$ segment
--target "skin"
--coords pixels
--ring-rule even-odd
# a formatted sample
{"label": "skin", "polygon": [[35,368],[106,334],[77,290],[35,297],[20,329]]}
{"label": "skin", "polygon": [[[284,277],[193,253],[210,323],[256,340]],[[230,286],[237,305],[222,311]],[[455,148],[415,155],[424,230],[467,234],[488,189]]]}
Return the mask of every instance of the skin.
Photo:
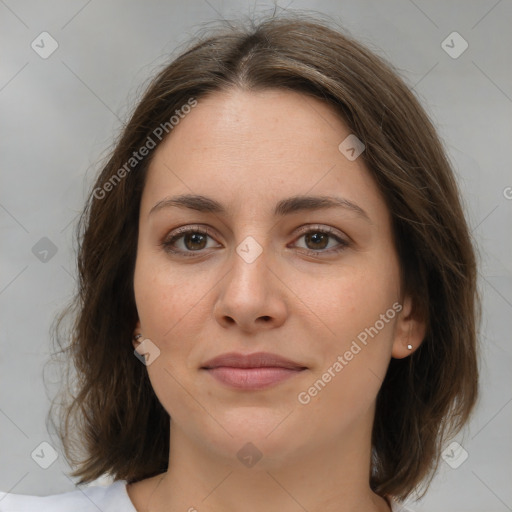
{"label": "skin", "polygon": [[[149,169],[141,203],[134,287],[139,319],[137,331],[161,350],[147,369],[154,391],[172,419],[170,433],[170,464],[167,473],[126,486],[137,511],[266,511],[271,512],[390,511],[388,503],[369,488],[371,435],[376,397],[391,357],[400,358],[410,355],[422,342],[425,326],[411,315],[411,300],[401,294],[398,257],[392,240],[390,214],[361,157],[350,162],[337,147],[351,132],[327,104],[295,92],[274,90],[252,92],[232,89],[201,98],[157,149]],[[237,390],[221,384],[200,368],[209,358],[231,351],[247,353],[268,351],[299,362],[308,369],[272,387],[258,391]],[[298,402],[298,393],[308,390],[366,328],[371,326],[397,302],[403,307],[333,379],[305,405]],[[282,217],[273,215],[275,203],[292,195],[341,196],[365,210],[369,220],[346,208],[302,210]],[[181,194],[201,194],[222,203],[228,213],[207,213],[173,206],[149,213],[152,207],[164,198]],[[175,250],[192,253],[191,258],[168,252],[161,244],[180,226],[210,228],[211,236],[191,240],[183,237],[174,243]],[[334,253],[340,244],[335,237],[311,241],[299,227],[330,228],[349,245]],[[253,263],[246,262],[235,249],[250,235],[263,250]],[[253,467],[246,467],[237,457],[237,452],[250,441],[263,456]]]}

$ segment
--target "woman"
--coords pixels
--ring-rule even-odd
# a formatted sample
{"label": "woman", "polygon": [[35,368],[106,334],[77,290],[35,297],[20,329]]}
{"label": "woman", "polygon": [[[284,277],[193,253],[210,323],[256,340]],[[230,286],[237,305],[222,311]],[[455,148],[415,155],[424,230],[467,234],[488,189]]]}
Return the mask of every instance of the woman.
{"label": "woman", "polygon": [[11,495],[1,496],[0,510],[82,510],[179,511],[399,511],[405,497],[425,491],[435,471],[442,447],[467,421],[477,398],[476,330],[478,317],[475,257],[454,178],[436,132],[421,106],[391,66],[355,41],[320,22],[291,15],[267,19],[251,29],[227,28],[196,42],[153,79],[95,185],[80,223],[79,291],[74,304],[76,315],[70,344],[63,349],[77,368],[60,427],[64,450],[82,484],[109,474],[114,484],[42,498]]}

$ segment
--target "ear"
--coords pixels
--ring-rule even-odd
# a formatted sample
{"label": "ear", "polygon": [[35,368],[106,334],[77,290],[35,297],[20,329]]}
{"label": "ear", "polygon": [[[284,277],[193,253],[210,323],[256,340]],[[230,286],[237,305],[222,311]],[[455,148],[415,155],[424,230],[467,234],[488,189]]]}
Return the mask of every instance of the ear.
{"label": "ear", "polygon": [[136,335],[141,334],[141,326],[140,321],[137,321],[136,325],[133,332],[132,340],[132,344],[135,350],[143,339],[141,336],[137,341],[135,338]]}
{"label": "ear", "polygon": [[399,314],[395,328],[395,337],[392,348],[392,358],[401,359],[410,355],[419,348],[424,339],[426,332],[426,321],[413,312],[413,301],[408,295],[403,301],[403,307]]}

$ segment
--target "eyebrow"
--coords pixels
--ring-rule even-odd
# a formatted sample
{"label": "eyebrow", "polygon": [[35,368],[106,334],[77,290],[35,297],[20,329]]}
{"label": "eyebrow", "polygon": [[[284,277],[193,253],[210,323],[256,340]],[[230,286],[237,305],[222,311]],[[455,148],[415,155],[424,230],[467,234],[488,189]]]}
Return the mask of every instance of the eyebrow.
{"label": "eyebrow", "polygon": [[[284,216],[303,211],[337,208],[343,208],[356,214],[360,217],[371,223],[369,216],[361,207],[347,199],[333,196],[295,196],[281,200],[275,205],[274,212],[274,216]],[[149,215],[166,208],[173,207],[185,208],[205,213],[226,214],[227,212],[223,205],[215,200],[202,195],[189,194],[179,195],[180,196],[167,197],[156,203],[150,210]]]}

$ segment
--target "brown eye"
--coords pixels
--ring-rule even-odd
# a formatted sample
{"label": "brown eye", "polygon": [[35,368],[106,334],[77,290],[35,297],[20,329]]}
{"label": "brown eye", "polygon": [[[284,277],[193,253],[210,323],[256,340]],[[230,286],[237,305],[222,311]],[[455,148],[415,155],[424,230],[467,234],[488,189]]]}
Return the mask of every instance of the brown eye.
{"label": "brown eye", "polygon": [[316,232],[311,232],[305,235],[305,239],[306,243],[310,249],[319,249],[321,250],[326,248],[328,244],[330,236],[327,234],[322,232],[318,232],[314,231]]}
{"label": "brown eye", "polygon": [[207,235],[197,232],[192,233],[188,233],[183,235],[183,242],[186,248],[193,251],[198,250],[204,249],[206,244],[207,239]]}
{"label": "brown eye", "polygon": [[161,244],[165,251],[173,254],[187,256],[194,256],[194,253],[200,253],[205,249],[214,247],[213,245],[208,246],[208,239],[213,239],[211,235],[207,229],[195,227],[186,227],[178,230],[173,234],[165,239]]}
{"label": "brown eye", "polygon": [[341,251],[350,245],[348,241],[343,238],[337,231],[329,227],[312,227],[310,226],[303,230],[303,234],[296,240],[304,239],[304,246],[297,246],[305,252],[310,255],[320,256],[326,253],[326,255],[336,253]]}

